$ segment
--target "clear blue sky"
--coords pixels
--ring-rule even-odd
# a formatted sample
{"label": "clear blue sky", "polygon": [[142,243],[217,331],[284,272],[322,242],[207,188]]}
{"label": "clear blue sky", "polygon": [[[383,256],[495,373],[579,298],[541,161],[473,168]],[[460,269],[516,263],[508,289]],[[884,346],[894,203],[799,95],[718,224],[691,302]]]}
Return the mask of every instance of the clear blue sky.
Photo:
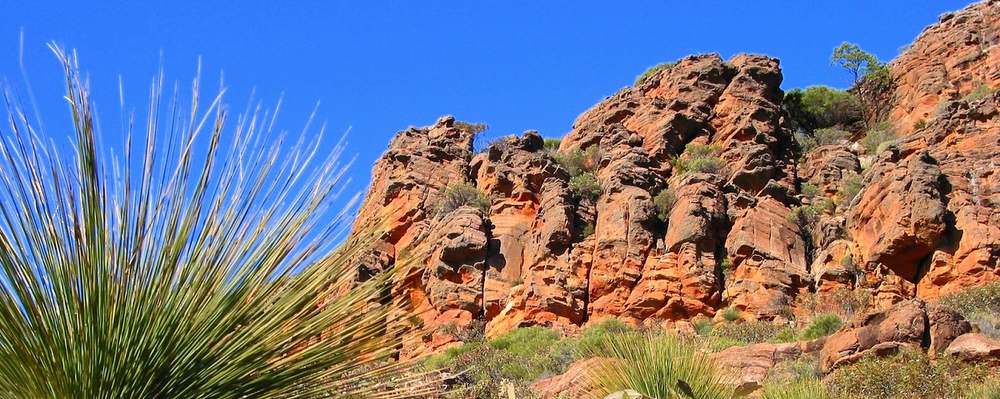
{"label": "clear blue sky", "polygon": [[649,65],[699,52],[717,52],[726,57],[743,52],[763,53],[781,58],[785,89],[815,84],[844,86],[849,76],[829,64],[830,50],[842,41],[853,41],[887,61],[943,12],[962,8],[968,1],[859,0],[791,1],[413,1],[192,1],[71,1],[5,0],[0,16],[0,77],[20,82],[17,60],[19,31],[24,30],[26,61],[34,91],[52,135],[70,135],[51,126],[66,121],[59,70],[44,44],[50,39],[79,50],[83,68],[90,73],[97,101],[110,111],[117,110],[116,76],[123,75],[132,105],[141,108],[144,91],[164,55],[167,76],[183,82],[191,78],[197,57],[202,55],[205,75],[214,76],[224,70],[231,104],[241,109],[252,86],[265,101],[285,94],[284,126],[295,133],[317,101],[322,101],[318,114],[336,133],[352,127],[350,150],[358,154],[355,190],[364,190],[371,166],[395,132],[410,125],[427,125],[442,113],[489,124],[488,138],[535,128],[547,136],[563,136],[579,113],[628,84]]}

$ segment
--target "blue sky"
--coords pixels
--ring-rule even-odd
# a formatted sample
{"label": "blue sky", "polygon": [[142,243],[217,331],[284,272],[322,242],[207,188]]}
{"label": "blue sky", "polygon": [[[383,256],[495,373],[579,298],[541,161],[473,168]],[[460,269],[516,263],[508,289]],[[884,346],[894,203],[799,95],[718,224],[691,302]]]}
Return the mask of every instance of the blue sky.
{"label": "blue sky", "polygon": [[[364,190],[371,166],[395,132],[411,125],[427,125],[442,113],[489,124],[488,138],[535,128],[550,138],[565,134],[578,114],[628,83],[648,66],[694,53],[715,52],[727,57],[740,52],[764,53],[782,59],[785,89],[815,84],[846,86],[848,75],[829,64],[830,50],[842,41],[853,41],[887,61],[943,12],[962,8],[968,1],[859,0],[819,1],[439,1],[193,1],[60,1],[24,0],[5,2],[0,17],[0,77],[20,83],[18,63],[19,32],[23,29],[26,67],[50,135],[69,136],[58,125],[67,121],[58,66],[44,44],[52,39],[79,52],[83,69],[90,74],[97,103],[110,111],[117,110],[117,78],[123,75],[130,104],[141,109],[146,87],[162,59],[168,77],[185,83],[192,77],[198,55],[202,57],[205,76],[214,77],[224,70],[229,102],[241,110],[252,87],[265,102],[285,95],[282,125],[296,133],[318,100],[321,104],[317,115],[336,133],[351,127],[350,151],[358,155],[353,191]],[[113,128],[104,132],[114,143]]]}

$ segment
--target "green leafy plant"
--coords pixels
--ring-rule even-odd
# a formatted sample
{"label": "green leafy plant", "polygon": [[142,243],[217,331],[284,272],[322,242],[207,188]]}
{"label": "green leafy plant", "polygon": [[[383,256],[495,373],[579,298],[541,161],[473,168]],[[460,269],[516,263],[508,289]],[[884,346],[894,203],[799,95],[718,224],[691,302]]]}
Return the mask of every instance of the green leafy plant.
{"label": "green leafy plant", "polygon": [[464,206],[469,206],[478,209],[484,213],[488,212],[491,202],[479,189],[469,183],[462,182],[460,183],[453,183],[446,186],[442,193],[442,197],[437,206],[437,215],[445,215],[454,211]]}
{"label": "green leafy plant", "polygon": [[913,128],[915,130],[920,130],[924,129],[927,125],[927,121],[924,119],[919,119],[914,123]]}
{"label": "green leafy plant", "polygon": [[996,91],[985,84],[980,84],[978,86],[963,97],[962,100],[968,102],[974,102],[984,98],[993,94]]}
{"label": "green leafy plant", "polygon": [[860,101],[865,123],[869,127],[883,121],[887,116],[895,101],[894,91],[896,83],[887,65],[879,61],[874,55],[863,50],[856,44],[845,42],[833,50],[831,61],[847,70],[854,78],[853,85],[849,91]]}
{"label": "green leafy plant", "polygon": [[811,86],[803,90],[795,89],[786,94],[784,107],[797,125],[806,131],[812,131],[820,129],[837,127],[848,128],[861,121],[863,115],[862,106],[858,99],[851,93],[826,86]]}
{"label": "green leafy plant", "polygon": [[[384,300],[384,287],[394,273],[383,273],[363,282],[354,281],[352,256],[368,244],[363,233],[338,248],[329,244],[333,227],[347,222],[347,212],[324,211],[334,205],[344,169],[337,166],[335,158],[313,160],[316,142],[284,149],[282,141],[270,142],[272,119],[265,111],[252,111],[231,128],[221,92],[204,103],[196,78],[186,109],[179,100],[164,103],[162,74],[151,87],[148,121],[123,124],[121,156],[113,159],[98,143],[99,126],[89,86],[80,76],[76,55],[51,46],[63,66],[73,139],[69,147],[58,146],[34,125],[12,97],[7,96],[7,124],[0,147],[0,215],[0,327],[0,396],[14,398],[273,398],[333,396],[422,397],[433,392],[406,372],[407,363],[392,362],[396,343],[386,329],[401,318]],[[392,386],[407,385],[407,391],[395,391]]]}
{"label": "green leafy plant", "polygon": [[581,232],[582,238],[584,238],[592,236],[595,232],[595,227],[593,223],[586,223],[583,228]]}
{"label": "green leafy plant", "polygon": [[543,148],[548,151],[557,151],[561,143],[561,139],[557,138],[545,138],[544,141]]}
{"label": "green leafy plant", "polygon": [[678,176],[682,176],[688,173],[720,173],[726,164],[718,155],[719,149],[716,145],[706,145],[690,143],[685,146],[685,151],[679,156],[670,160],[674,175]]}
{"label": "green leafy plant", "polygon": [[575,340],[574,345],[576,354],[581,358],[601,350],[603,344],[613,335],[628,333],[636,331],[631,326],[613,317],[608,317],[583,329],[580,334]]}
{"label": "green leafy plant", "polygon": [[808,153],[818,147],[826,145],[837,144],[844,142],[850,138],[851,134],[847,131],[835,128],[822,128],[814,131],[811,134],[803,132],[797,133],[793,136],[804,152]]}
{"label": "green leafy plant", "polygon": [[811,340],[830,335],[840,329],[843,324],[843,322],[839,316],[835,314],[821,314],[812,317],[808,326],[801,332],[801,338],[805,340]]}
{"label": "green leafy plant", "polygon": [[650,398],[667,399],[679,398],[728,399],[733,395],[732,389],[723,384],[718,370],[714,363],[694,346],[671,334],[658,334],[626,333],[608,337],[598,351],[594,352],[592,356],[607,358],[611,361],[599,363],[587,371],[587,376],[595,391],[590,393],[598,397],[604,397],[609,394],[627,389],[632,389]]}
{"label": "green leafy plant", "polygon": [[678,63],[674,62],[665,62],[656,65],[647,69],[643,73],[636,77],[634,82],[634,86],[639,86],[646,82],[649,79],[657,75],[661,71],[669,69],[673,67]]}
{"label": "green leafy plant", "polygon": [[816,185],[809,183],[801,183],[801,192],[805,197],[810,198],[818,196],[820,193],[820,189]]}

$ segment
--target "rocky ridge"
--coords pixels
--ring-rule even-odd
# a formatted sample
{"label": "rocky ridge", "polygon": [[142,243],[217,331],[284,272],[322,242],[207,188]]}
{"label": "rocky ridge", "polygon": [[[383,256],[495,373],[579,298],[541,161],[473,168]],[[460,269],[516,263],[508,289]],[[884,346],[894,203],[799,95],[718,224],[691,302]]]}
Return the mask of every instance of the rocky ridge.
{"label": "rocky ridge", "polygon": [[[715,318],[721,309],[733,308],[748,321],[788,318],[803,294],[822,296],[850,290],[871,296],[871,315],[911,303],[915,309],[892,326],[900,336],[880,337],[881,325],[894,321],[857,320],[852,337],[831,336],[821,351],[824,366],[832,367],[884,342],[924,346],[925,325],[906,324],[938,316],[922,301],[1000,279],[1000,94],[962,99],[981,82],[995,88],[1000,82],[997,36],[1000,31],[1000,5],[990,0],[941,18],[889,65],[898,82],[891,119],[901,137],[878,153],[868,153],[856,143],[831,144],[803,154],[793,139],[782,106],[781,71],[778,59],[744,54],[725,60],[716,55],[692,55],[609,97],[580,115],[556,149],[547,148],[541,135],[532,131],[498,140],[478,155],[473,149],[474,131],[448,115],[430,126],[400,131],[373,169],[373,179],[354,230],[365,231],[372,222],[384,223],[385,232],[359,262],[358,279],[364,279],[404,258],[415,257],[418,267],[396,282],[395,294],[409,299],[417,326],[403,351],[410,357],[430,353],[462,341],[461,331],[482,323],[490,336],[528,325],[543,325],[569,332],[608,316],[636,324],[665,324],[700,317]],[[558,157],[585,150],[596,154],[593,172],[601,190],[596,198],[581,197],[572,187],[572,173]],[[490,203],[483,209],[469,206],[446,212],[436,211],[451,184],[473,185]],[[723,164],[711,172],[678,170],[676,159],[695,145],[710,148]],[[795,212],[821,197],[838,202],[807,224]],[[862,188],[854,199],[838,198],[846,175],[861,174]],[[655,198],[666,191],[674,200],[664,211]],[[819,187],[819,198],[802,194],[806,183]],[[420,253],[405,252],[417,241],[428,244]],[[936,352],[949,347],[943,342],[930,343]]]}

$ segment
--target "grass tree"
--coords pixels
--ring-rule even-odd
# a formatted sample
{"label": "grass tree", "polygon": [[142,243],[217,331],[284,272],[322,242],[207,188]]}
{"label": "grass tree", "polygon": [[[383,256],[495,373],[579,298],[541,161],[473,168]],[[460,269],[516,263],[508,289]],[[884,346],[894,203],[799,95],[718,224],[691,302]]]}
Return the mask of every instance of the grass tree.
{"label": "grass tree", "polygon": [[77,57],[52,46],[65,71],[66,94],[74,135],[70,151],[54,144],[25,113],[10,90],[4,90],[7,115],[0,145],[0,398],[140,398],[421,397],[430,388],[421,376],[405,372],[406,364],[392,361],[395,346],[386,330],[401,313],[384,295],[391,272],[358,284],[351,277],[351,256],[366,245],[364,238],[333,246],[333,238],[348,219],[351,203],[338,198],[346,170],[338,161],[342,145],[326,155],[317,150],[318,141],[289,146],[276,137],[274,113],[255,107],[233,119],[219,94],[203,102],[195,79],[188,106],[182,106],[178,90],[164,96],[162,73],[152,82],[149,105],[142,120],[125,114],[120,155],[112,158],[101,145],[89,86],[79,73]]}

